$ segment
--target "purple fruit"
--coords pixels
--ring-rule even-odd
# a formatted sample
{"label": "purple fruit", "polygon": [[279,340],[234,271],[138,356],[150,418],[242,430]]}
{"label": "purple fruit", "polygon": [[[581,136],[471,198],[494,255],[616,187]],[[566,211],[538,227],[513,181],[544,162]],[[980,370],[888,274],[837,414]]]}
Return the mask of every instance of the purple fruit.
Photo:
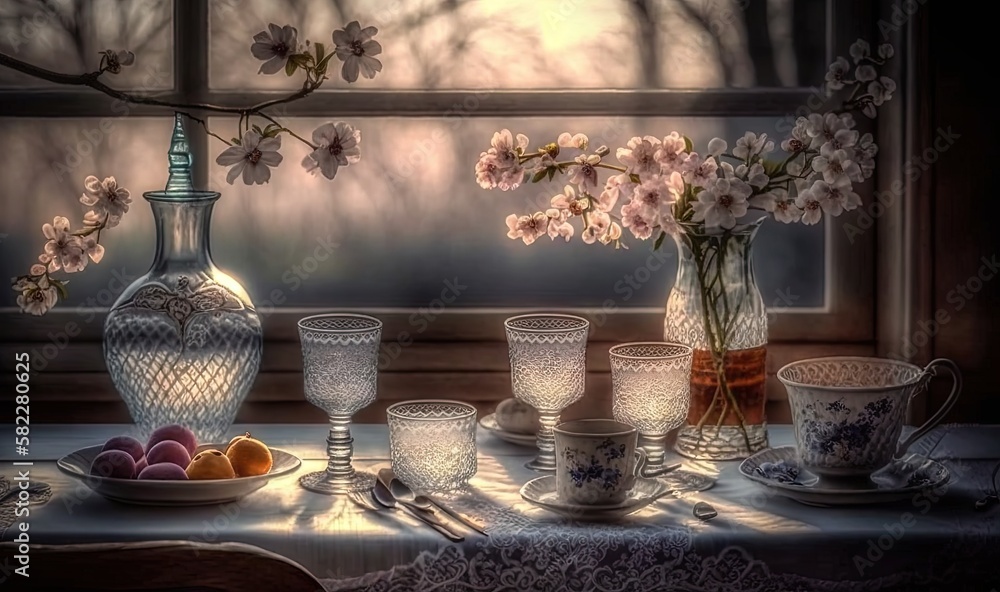
{"label": "purple fruit", "polygon": [[129,453],[135,462],[139,462],[144,454],[144,449],[142,443],[133,437],[124,435],[111,438],[103,446],[102,451],[115,450],[120,450]]}
{"label": "purple fruit", "polygon": [[102,477],[124,479],[132,479],[135,475],[135,462],[129,453],[119,450],[109,450],[100,453],[95,458],[92,464],[90,474]]}
{"label": "purple fruit", "polygon": [[140,474],[142,470],[148,466],[147,460],[144,455],[136,464],[136,470],[135,468],[136,475]]}
{"label": "purple fruit", "polygon": [[196,452],[197,446],[196,438],[193,432],[189,429],[178,424],[171,424],[154,430],[147,443],[145,450],[147,455],[156,444],[165,441],[174,441],[182,444],[187,451],[189,456],[193,456]]}
{"label": "purple fruit", "polygon": [[188,478],[185,469],[175,464],[168,462],[162,462],[147,466],[137,477],[141,480],[187,480]]}
{"label": "purple fruit", "polygon": [[191,460],[190,454],[183,445],[175,441],[169,440],[165,440],[154,445],[148,452],[146,456],[147,466],[164,463],[172,463],[186,469]]}

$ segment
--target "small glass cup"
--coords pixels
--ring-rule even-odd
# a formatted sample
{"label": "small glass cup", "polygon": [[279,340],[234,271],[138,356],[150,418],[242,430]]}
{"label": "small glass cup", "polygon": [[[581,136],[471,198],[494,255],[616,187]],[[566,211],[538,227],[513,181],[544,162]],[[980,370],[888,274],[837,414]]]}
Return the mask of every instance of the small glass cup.
{"label": "small glass cup", "polygon": [[540,428],[537,434],[538,453],[535,459],[526,464],[528,469],[553,473],[556,468],[555,445],[553,429],[558,423],[561,411],[583,397],[586,374],[586,350],[590,324],[585,318],[562,314],[528,314],[508,318],[505,323],[511,369],[513,396],[519,400],[533,407],[538,411]]}
{"label": "small glass cup", "polygon": [[328,466],[324,471],[309,473],[300,478],[300,485],[310,491],[326,494],[346,493],[371,489],[375,481],[374,475],[355,471],[352,465],[353,447],[350,426],[352,416],[375,401],[377,392],[377,372],[382,323],[379,319],[365,315],[346,313],[318,314],[298,321],[304,364],[305,399],[329,414],[330,430],[327,440]]}
{"label": "small glass cup", "polygon": [[454,490],[465,486],[477,471],[476,418],[477,412],[475,407],[461,402],[445,400],[416,400],[392,404],[387,410],[387,421],[389,430],[391,463],[394,474],[413,490],[426,492]]}
{"label": "small glass cup", "polygon": [[693,350],[688,345],[666,342],[636,342],[616,345],[610,349],[610,359],[613,395],[613,416],[618,421],[636,427],[639,432],[639,446],[646,454],[648,460],[642,475],[653,478],[663,473],[667,436],[670,431],[681,426],[687,417],[690,403],[690,384]]}

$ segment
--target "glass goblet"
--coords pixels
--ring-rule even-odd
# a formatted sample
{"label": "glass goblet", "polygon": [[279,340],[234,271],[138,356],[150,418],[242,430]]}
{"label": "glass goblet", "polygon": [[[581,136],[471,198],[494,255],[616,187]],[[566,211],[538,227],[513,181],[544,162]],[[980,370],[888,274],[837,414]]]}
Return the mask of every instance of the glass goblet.
{"label": "glass goblet", "polygon": [[530,469],[547,472],[555,471],[555,443],[553,429],[558,423],[561,412],[583,396],[586,372],[586,348],[590,323],[586,319],[565,314],[528,314],[509,318],[505,322],[511,369],[513,396],[538,411],[540,428],[537,434],[538,456],[526,465]]}
{"label": "glass goblet", "polygon": [[693,349],[687,345],[665,342],[637,342],[615,345],[609,350],[613,393],[613,415],[615,420],[634,426],[639,432],[638,446],[648,455],[644,476],[653,477],[664,473],[665,443],[668,433],[682,425],[687,416],[690,403],[690,383]]}
{"label": "glass goblet", "polygon": [[370,316],[346,313],[333,313],[310,316],[299,320],[298,327],[303,352],[305,395],[307,401],[325,411],[329,415],[330,429],[327,440],[329,461],[326,470],[303,475],[299,481],[301,486],[310,491],[326,494],[346,493],[371,489],[375,480],[374,474],[356,472],[352,465],[353,443],[350,428],[352,416],[375,401],[379,347],[381,339],[382,322]]}

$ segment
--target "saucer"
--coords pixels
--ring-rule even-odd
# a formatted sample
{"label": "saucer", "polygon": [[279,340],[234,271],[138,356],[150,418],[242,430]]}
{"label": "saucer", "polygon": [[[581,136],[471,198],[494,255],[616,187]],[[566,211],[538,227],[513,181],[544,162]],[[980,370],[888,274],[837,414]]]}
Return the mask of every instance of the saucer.
{"label": "saucer", "polygon": [[479,421],[479,425],[503,441],[516,445],[535,448],[537,444],[537,436],[534,434],[525,434],[515,433],[503,430],[496,422],[495,414],[492,413],[485,416]]}
{"label": "saucer", "polygon": [[870,488],[832,486],[822,482],[818,476],[801,467],[794,446],[788,446],[760,451],[744,460],[739,467],[740,473],[745,477],[764,486],[774,493],[808,505],[821,506],[861,505],[893,502],[910,499],[923,492],[940,488],[950,483],[950,473],[944,465],[928,458],[914,454],[895,460],[872,474],[870,478]]}
{"label": "saucer", "polygon": [[522,487],[520,493],[523,499],[535,505],[568,518],[580,520],[591,520],[598,521],[618,519],[635,512],[649,505],[670,491],[668,486],[654,479],[639,478],[622,503],[603,505],[580,505],[561,500],[556,493],[556,476],[548,475],[531,480]]}

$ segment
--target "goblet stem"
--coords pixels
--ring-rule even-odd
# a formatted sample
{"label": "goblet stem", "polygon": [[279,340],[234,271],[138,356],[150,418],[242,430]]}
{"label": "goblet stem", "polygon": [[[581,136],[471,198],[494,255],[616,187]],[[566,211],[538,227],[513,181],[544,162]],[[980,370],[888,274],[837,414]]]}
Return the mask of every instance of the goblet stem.
{"label": "goblet stem", "polygon": [[327,439],[328,465],[326,471],[331,482],[342,482],[346,484],[352,483],[355,476],[355,471],[352,465],[353,449],[353,439],[350,432],[351,416],[330,416],[330,431]]}
{"label": "goblet stem", "polygon": [[640,432],[638,440],[638,445],[646,454],[647,460],[646,465],[642,472],[644,477],[655,477],[664,473],[665,469],[666,434],[649,434]]}
{"label": "goblet stem", "polygon": [[537,443],[538,453],[535,459],[526,464],[526,467],[533,470],[545,472],[553,472],[556,470],[555,441],[553,430],[559,422],[559,412],[544,411],[538,410],[540,426],[537,435]]}

